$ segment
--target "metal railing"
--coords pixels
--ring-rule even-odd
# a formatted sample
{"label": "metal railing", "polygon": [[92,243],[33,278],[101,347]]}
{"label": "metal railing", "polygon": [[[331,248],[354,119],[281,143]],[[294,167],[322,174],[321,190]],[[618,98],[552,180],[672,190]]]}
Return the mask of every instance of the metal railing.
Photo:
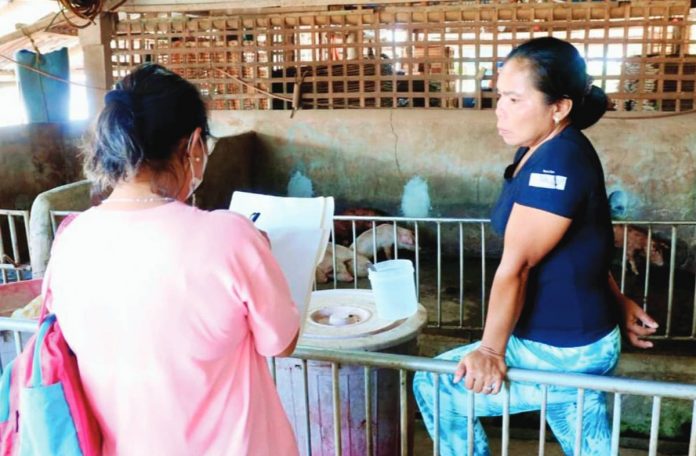
{"label": "metal railing", "polygon": [[[372,246],[371,259],[377,258],[382,244],[392,243],[394,259],[407,253],[398,241],[399,227],[410,229],[416,247],[410,254],[414,262],[418,298],[431,315],[428,327],[482,331],[486,316],[486,302],[494,269],[500,249],[499,245],[489,246],[496,239],[489,231],[490,220],[483,218],[429,218],[334,216],[334,223],[350,223],[351,243],[355,243],[360,233],[356,228],[356,223],[368,224],[372,229]],[[693,246],[696,235],[696,221],[615,221],[622,228],[620,270],[616,275],[621,289],[639,302],[649,312],[656,308],[655,301],[660,303],[656,316],[661,330],[650,338],[660,339],[696,341],[696,267],[696,252]],[[24,219],[24,230],[28,239],[28,211],[0,210],[0,216],[8,217],[14,259],[18,258],[20,250],[15,218],[20,217]],[[5,283],[14,277],[26,278],[31,268],[27,263],[18,268],[11,264],[0,264],[0,272]],[[53,234],[63,218],[76,211],[50,211]],[[378,238],[375,228],[384,223],[392,224],[391,239]],[[678,261],[678,250],[692,262],[687,279],[681,268],[683,261]],[[630,259],[635,259],[636,251],[645,257],[634,275],[628,271],[633,268]],[[357,274],[353,274],[352,288],[369,287]],[[665,261],[663,266],[656,267],[651,259],[654,249]],[[337,270],[336,237],[332,234],[333,271]],[[661,279],[666,275],[667,286],[660,289],[655,284],[655,278]],[[675,308],[681,316],[680,328],[674,328]],[[643,228],[638,235],[639,246],[632,245],[636,227]],[[333,289],[343,287],[334,273],[332,280]],[[358,252],[352,248],[353,265],[358,264]],[[689,239],[692,245],[680,246],[680,239]],[[444,296],[445,291],[455,290],[456,296]],[[663,235],[664,240],[656,240],[655,232]],[[429,239],[423,242],[424,232]],[[690,322],[686,329],[686,318]]]}
{"label": "metal railing", "polygon": [[[30,278],[31,267],[28,257],[29,225],[29,211],[0,209],[0,275],[1,283],[24,280]],[[11,252],[7,252],[5,248],[5,240],[2,233],[2,226],[7,226],[9,234],[9,244],[11,248]],[[23,233],[25,237],[21,238],[19,233]],[[18,221],[22,225],[18,228]]]}
{"label": "metal railing", "polygon": [[[493,268],[498,260],[500,245],[493,249],[488,246],[495,237],[489,235],[489,219],[467,218],[430,218],[335,216],[334,223],[350,223],[352,238],[347,240],[353,246],[360,234],[355,224],[369,224],[372,231],[372,251],[368,258],[372,261],[377,258],[381,244],[393,244],[393,257],[398,258],[409,252],[399,245],[397,227],[411,229],[416,248],[409,254],[413,258],[418,297],[430,315],[429,327],[471,330],[482,330],[486,315],[486,302],[490,289]],[[656,317],[660,326],[659,332],[650,338],[696,341],[696,277],[693,270],[685,271],[678,268],[686,261],[677,262],[678,250],[694,269],[696,263],[694,248],[690,245],[682,246],[677,242],[682,239],[696,240],[696,221],[615,221],[615,225],[622,227],[620,270],[618,280],[621,290],[643,305],[646,311],[657,310]],[[682,315],[690,315],[690,326],[675,333],[673,322],[674,310],[678,306]],[[378,239],[376,227],[385,223],[392,225],[391,239]],[[644,267],[639,267],[629,276],[627,272],[636,255],[644,256]],[[655,278],[662,280],[667,270],[667,288],[656,294]],[[369,287],[369,283],[361,282],[356,272],[350,285],[354,288]],[[333,270],[337,269],[336,236],[332,235]],[[656,239],[655,231],[668,232],[668,238],[663,241]],[[453,290],[457,293],[453,298],[443,299],[443,290]],[[352,264],[358,264],[358,249],[352,249]],[[334,274],[332,286],[336,288],[344,287]],[[426,230],[431,238],[424,249],[423,234]],[[656,256],[665,259],[665,265],[656,267]],[[637,281],[642,275],[642,287],[638,290]],[[433,267],[436,273],[426,273],[426,269]],[[674,296],[677,290],[681,293],[678,302]],[[448,308],[446,319],[443,314],[445,303]],[[661,307],[653,305],[652,301],[660,301]],[[472,281],[471,274],[477,275]]]}
{"label": "metal railing", "polygon": [[[696,456],[696,384],[640,380],[618,377],[536,371],[512,368],[508,370],[505,384],[500,393],[504,398],[501,441],[502,454],[507,455],[510,449],[510,401],[509,386],[511,382],[523,382],[543,385],[543,397],[540,409],[539,438],[538,455],[544,456],[546,443],[546,430],[547,390],[552,386],[578,389],[576,402],[577,406],[575,455],[579,455],[583,425],[582,408],[586,390],[614,393],[611,442],[611,456],[617,455],[619,450],[621,417],[623,397],[634,395],[652,397],[652,410],[648,452],[649,456],[656,456],[660,441],[659,430],[662,400],[668,398],[692,402],[691,425],[688,444],[688,456]],[[316,427],[326,424],[311,421],[309,408],[308,361],[321,361],[331,363],[333,447],[336,456],[342,456],[342,413],[351,413],[341,409],[339,371],[346,364],[364,367],[365,427],[365,441],[371,443],[375,437],[372,427],[372,419],[374,406],[371,376],[371,369],[387,369],[397,371],[399,375],[398,390],[400,431],[399,441],[400,455],[405,456],[411,451],[408,433],[410,387],[408,380],[409,372],[421,371],[439,374],[454,374],[457,362],[414,356],[360,351],[328,350],[299,345],[291,357],[302,360],[303,383],[302,387],[305,415],[302,423],[306,437],[304,451],[307,456],[312,454],[311,436]],[[33,333],[37,328],[36,321],[0,318],[0,331],[11,331],[14,336],[16,354],[21,351],[23,338],[21,333]],[[439,419],[435,419],[432,454],[438,456],[440,439]],[[474,420],[468,419],[468,445],[466,455],[473,455],[473,444]],[[435,379],[434,416],[439,417],[439,375]],[[467,406],[467,416],[475,417],[475,394],[470,394]],[[275,360],[271,359],[270,366],[275,381],[276,366]],[[374,454],[374,448],[367,444],[366,455]]]}

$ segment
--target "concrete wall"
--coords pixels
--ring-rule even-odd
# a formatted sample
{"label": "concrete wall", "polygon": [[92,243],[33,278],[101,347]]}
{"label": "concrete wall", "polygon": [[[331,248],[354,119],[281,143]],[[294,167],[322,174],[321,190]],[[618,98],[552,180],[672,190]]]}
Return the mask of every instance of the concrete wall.
{"label": "concrete wall", "polygon": [[[494,113],[490,111],[386,110],[300,111],[291,120],[288,112],[272,111],[213,112],[212,117],[216,133],[232,135],[253,130],[258,138],[254,176],[257,188],[285,195],[290,178],[298,172],[310,179],[315,195],[335,195],[339,207],[365,205],[384,209],[393,214],[400,214],[404,187],[414,176],[421,176],[427,182],[433,216],[487,216],[499,190],[504,167],[511,161],[514,150],[503,143],[496,133]],[[608,193],[622,191],[612,199],[616,218],[666,220],[696,219],[696,115],[653,120],[618,120],[604,119],[586,132],[597,148],[604,165]]]}
{"label": "concrete wall", "polygon": [[0,128],[0,208],[29,210],[36,195],[44,191],[66,183],[73,182],[81,178],[81,165],[78,155],[78,146],[86,127],[85,122],[60,124],[56,123],[44,124],[30,124]]}

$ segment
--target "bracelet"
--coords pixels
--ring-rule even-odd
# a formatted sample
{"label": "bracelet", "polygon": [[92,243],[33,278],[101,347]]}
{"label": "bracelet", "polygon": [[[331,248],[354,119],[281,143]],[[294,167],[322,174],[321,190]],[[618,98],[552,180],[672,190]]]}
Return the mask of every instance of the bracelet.
{"label": "bracelet", "polygon": [[485,345],[481,343],[478,348],[478,349],[486,354],[494,356],[501,358],[504,358],[504,355]]}

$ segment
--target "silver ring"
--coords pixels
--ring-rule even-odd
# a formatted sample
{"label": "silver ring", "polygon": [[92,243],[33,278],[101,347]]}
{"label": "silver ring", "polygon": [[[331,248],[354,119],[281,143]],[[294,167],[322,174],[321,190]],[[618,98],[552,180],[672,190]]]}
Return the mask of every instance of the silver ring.
{"label": "silver ring", "polygon": [[494,390],[496,385],[494,384],[487,386],[483,389],[486,391],[490,391]]}

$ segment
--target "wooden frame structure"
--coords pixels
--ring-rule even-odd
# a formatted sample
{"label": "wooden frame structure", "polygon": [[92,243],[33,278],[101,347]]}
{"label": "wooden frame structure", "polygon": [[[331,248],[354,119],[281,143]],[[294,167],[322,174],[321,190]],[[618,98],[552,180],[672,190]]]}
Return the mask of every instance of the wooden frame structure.
{"label": "wooden frame structure", "polygon": [[236,13],[224,10],[189,12],[135,12],[136,5],[120,13],[111,40],[113,75],[117,79],[142,62],[157,62],[169,67],[196,83],[212,100],[211,109],[303,109],[420,107],[427,108],[494,108],[495,95],[490,86],[505,55],[517,44],[533,37],[552,35],[574,43],[588,62],[588,72],[609,95],[617,111],[688,111],[695,108],[696,52],[696,21],[689,17],[689,0],[659,0],[647,2],[504,3],[499,1],[444,3],[428,6],[391,4],[346,6],[297,11]]}

